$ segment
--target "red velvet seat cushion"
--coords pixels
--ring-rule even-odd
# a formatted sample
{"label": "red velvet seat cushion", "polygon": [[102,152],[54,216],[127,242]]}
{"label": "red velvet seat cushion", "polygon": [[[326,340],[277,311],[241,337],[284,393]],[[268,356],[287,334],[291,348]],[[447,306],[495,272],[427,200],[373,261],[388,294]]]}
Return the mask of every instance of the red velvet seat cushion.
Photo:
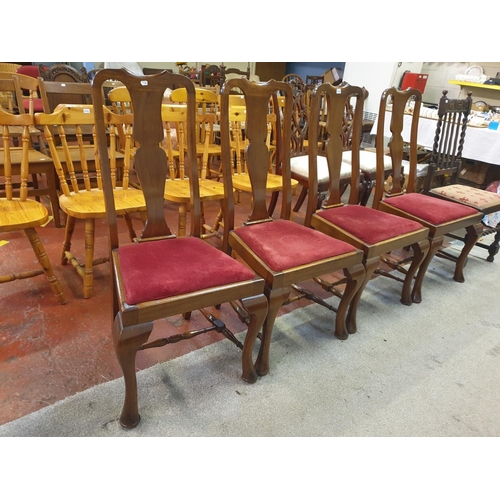
{"label": "red velvet seat cushion", "polygon": [[346,205],[346,206],[324,210],[317,213],[318,216],[323,218],[340,228],[346,231],[367,244],[373,244],[393,238],[419,230],[423,228],[421,224],[402,217],[397,216],[366,207],[357,205]]}
{"label": "red velvet seat cushion", "polygon": [[470,207],[457,203],[436,198],[418,193],[410,193],[399,196],[385,199],[384,203],[395,207],[412,215],[429,222],[434,225],[441,224],[479,213],[478,211]]}
{"label": "red velvet seat cushion", "polygon": [[335,239],[320,232],[288,220],[275,220],[275,221],[241,227],[233,231],[274,271],[281,271],[320,260],[356,251],[352,245]]}
{"label": "red velvet seat cushion", "polygon": [[188,293],[198,290],[254,279],[255,274],[244,265],[207,243],[197,238],[191,237],[173,239],[127,245],[119,248],[118,253],[126,299],[127,303],[131,305]]}
{"label": "red velvet seat cushion", "polygon": [[[33,101],[33,110],[35,113],[38,112],[44,112],[44,110],[41,98],[34,98]],[[30,111],[29,110],[29,99],[24,99],[23,101],[23,105],[26,112]]]}
{"label": "red velvet seat cushion", "polygon": [[17,68],[16,72],[19,74],[23,74],[37,79],[40,75],[39,68],[39,66],[35,65],[24,65]]}

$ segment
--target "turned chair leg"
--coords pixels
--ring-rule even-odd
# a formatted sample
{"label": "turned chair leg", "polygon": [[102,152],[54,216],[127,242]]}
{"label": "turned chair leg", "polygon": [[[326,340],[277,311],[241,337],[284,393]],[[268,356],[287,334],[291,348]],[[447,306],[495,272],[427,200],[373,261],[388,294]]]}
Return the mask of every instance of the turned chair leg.
{"label": "turned chair leg", "polygon": [[76,219],[68,214],[65,227],[65,234],[62,248],[61,263],[62,265],[66,265],[68,262],[68,258],[66,252],[70,253],[71,247],[71,242],[73,234],[75,227]]}
{"label": "turned chair leg", "polygon": [[42,268],[48,280],[53,293],[61,304],[65,304],[66,300],[60,283],[55,276],[49,259],[37,232],[34,228],[26,228],[24,231],[32,247],[40,265]]}

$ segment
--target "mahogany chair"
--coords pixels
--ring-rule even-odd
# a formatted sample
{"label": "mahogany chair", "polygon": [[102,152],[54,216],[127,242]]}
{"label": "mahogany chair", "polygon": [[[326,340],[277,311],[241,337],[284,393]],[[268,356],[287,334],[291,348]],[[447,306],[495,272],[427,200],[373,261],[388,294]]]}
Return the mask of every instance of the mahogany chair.
{"label": "mahogany chair", "polygon": [[[266,375],[269,369],[269,353],[272,330],[278,311],[289,299],[292,289],[299,291],[299,296],[307,296],[300,287],[294,288],[297,283],[326,274],[343,271],[345,278],[345,290],[340,301],[337,311],[334,331],[339,338],[347,337],[346,316],[349,303],[364,279],[363,253],[347,243],[337,240],[291,220],[291,186],[289,149],[292,106],[292,89],[288,84],[272,80],[265,83],[256,83],[243,79],[233,79],[226,82],[221,92],[221,137],[223,149],[223,169],[226,188],[224,234],[228,249],[233,251],[265,280],[265,293],[269,302],[269,311],[263,327],[261,344],[257,360],[257,374]],[[231,187],[233,183],[229,96],[236,87],[246,96],[246,136],[248,140],[246,155],[247,168],[251,182],[253,199],[249,216],[242,227],[234,227],[234,199]],[[283,189],[281,195],[281,212],[279,217],[273,218],[269,215],[266,201],[269,151],[266,141],[270,98],[277,99],[278,92],[283,92],[285,96],[283,123],[278,125],[277,156],[282,167]]]}
{"label": "mahogany chair", "polygon": [[[328,108],[327,122],[325,126],[326,138],[324,145],[324,156],[320,158],[317,143],[309,144],[309,183],[312,192],[318,192],[317,188],[319,175],[318,160],[324,158],[327,170],[328,186],[328,196],[317,210],[318,202],[312,195],[308,200],[305,224],[333,237],[347,242],[363,252],[363,262],[366,272],[364,280],[351,304],[348,315],[348,327],[350,332],[356,330],[356,313],[363,291],[375,273],[395,279],[403,283],[400,302],[407,306],[412,304],[411,294],[414,277],[429,250],[429,243],[427,237],[429,230],[420,223],[386,213],[358,204],[360,187],[359,148],[362,125],[363,109],[366,92],[360,87],[346,85],[339,87],[326,83],[320,85],[313,91],[311,99],[311,134],[316,137],[319,127],[319,117],[322,100],[326,99]],[[352,120],[352,172],[348,173],[350,180],[350,188],[349,201],[344,204],[341,199],[343,191],[342,181],[345,167],[342,157],[344,121],[346,105],[353,105],[354,109]],[[408,246],[413,250],[412,262],[408,269],[401,266],[396,267],[400,275],[384,272],[381,265],[381,260],[387,262],[391,253]],[[331,285],[327,282],[318,281],[326,290]]]}
{"label": "mahogany chair", "polygon": [[[433,147],[427,167],[427,173],[424,180],[423,193],[474,208],[478,210],[485,216],[500,211],[500,195],[496,193],[466,185],[460,183],[459,176],[461,169],[461,158],[472,101],[472,93],[469,91],[467,99],[450,99],[447,95],[448,91],[444,90],[438,106],[438,119]],[[484,223],[483,235],[495,233],[495,239],[489,246],[478,241],[476,245],[488,250],[487,261],[492,262],[499,248],[500,238],[500,232],[498,227],[493,228]],[[438,250],[438,255],[446,256],[452,259],[457,259],[454,255],[442,250]],[[450,235],[455,238],[463,240],[462,235]],[[488,221],[487,217],[482,220]]]}
{"label": "mahogany chair", "polygon": [[[101,168],[94,131],[91,144],[85,143],[82,128],[94,128],[95,124],[94,106],[90,105],[59,105],[54,112],[49,114],[41,113],[35,115],[36,124],[43,127],[44,132],[59,180],[62,193],[59,198],[60,206],[67,216],[61,259],[62,264],[71,263],[83,280],[83,298],[90,298],[93,293],[93,266],[107,262],[109,257],[94,259],[95,221],[106,218]],[[131,129],[132,117],[128,115],[117,115],[107,110],[104,117],[108,128],[110,145],[105,150],[109,152],[113,185],[113,193],[115,200],[117,214],[124,217],[132,242],[136,235],[130,214],[146,211],[146,206],[142,191],[129,186],[130,155],[118,153],[118,140],[117,126],[126,128],[127,147],[131,146]],[[71,251],[72,238],[77,220],[83,220],[85,224],[85,242],[84,261],[83,266]],[[92,178],[90,164],[97,174],[95,179]],[[70,128],[71,138],[66,132],[66,128]],[[119,170],[117,163],[122,162],[123,167]],[[59,140],[62,146],[57,146],[55,138]],[[121,182],[117,179],[120,170]],[[74,134],[75,142],[71,140]]]}
{"label": "mahogany chair", "polygon": [[[384,189],[383,168],[377,168],[377,176],[372,207],[387,213],[400,216],[418,222],[429,229],[428,237],[430,245],[429,251],[418,271],[412,294],[413,302],[420,302],[423,278],[430,262],[443,245],[445,235],[451,232],[466,229],[465,244],[456,261],[453,279],[458,282],[465,282],[464,270],[469,252],[473,248],[482,232],[481,219],[483,215],[477,210],[471,207],[442,199],[415,192],[417,173],[417,135],[422,95],[418,89],[410,89],[401,91],[393,87],[382,92],[378,117],[377,136],[382,138],[385,124],[386,108],[389,100],[392,100],[392,107],[390,129],[392,133],[389,144],[393,167],[392,174],[394,181],[390,190],[384,197]],[[403,189],[401,181],[402,177],[403,143],[402,133],[405,108],[410,100],[414,100],[414,110],[412,116],[409,149],[409,167],[407,188]],[[382,141],[377,141],[377,157],[378,165],[383,163],[384,150]]]}
{"label": "mahogany chair", "polygon": [[[308,154],[309,142],[309,135],[313,136],[310,121],[310,91],[304,86],[301,90],[297,90],[294,94],[294,106],[291,151],[291,161],[292,177],[298,181],[302,188],[293,210],[298,213],[310,190],[309,183],[309,158]],[[324,146],[328,109],[327,99],[321,96],[319,104],[319,113],[313,117],[317,125],[314,129],[317,145],[319,149],[316,161],[317,192],[310,195],[318,201],[318,209],[326,195],[330,186],[328,162],[324,152]],[[346,99],[342,123],[342,127],[339,132],[343,141],[336,143],[342,152],[342,160],[340,174],[340,187],[342,195],[351,183],[353,137],[353,120],[354,110],[351,102]],[[359,196],[358,203],[363,206],[367,204],[372,188],[371,176],[375,174],[375,161],[369,168],[358,160],[362,176],[358,176],[360,185],[356,192]],[[368,93],[363,87],[364,98],[368,98]],[[361,137],[356,134],[355,141],[361,141]],[[347,83],[343,83],[338,88],[349,85]],[[359,152],[359,157],[365,152]]]}
{"label": "mahogany chair", "polygon": [[[178,219],[177,236],[185,236],[187,215],[190,209],[191,200],[189,179],[186,174],[184,162],[184,154],[186,146],[184,137],[187,115],[187,109],[185,104],[162,104],[162,115],[164,126],[164,138],[162,145],[167,154],[169,170],[165,185],[165,200],[178,204]],[[198,144],[197,149],[200,164],[199,169],[200,194],[202,206],[202,227],[204,231],[201,237],[221,236],[218,230],[223,214],[219,214],[212,226],[205,223],[203,212],[204,203],[211,201],[222,201],[224,197],[224,188],[223,183],[207,178],[209,157],[211,150],[210,134],[206,134],[203,144]],[[128,87],[122,86],[111,90],[107,97],[111,104],[113,111],[118,114],[133,114],[133,107]],[[196,118],[198,127],[206,126],[213,129],[216,114],[208,113],[197,113]],[[207,95],[205,89],[196,89],[199,103],[204,99],[200,97]],[[133,160],[136,149],[136,143],[128,150]],[[120,143],[124,144],[123,130],[119,130]],[[175,94],[179,97],[179,90],[186,90],[180,87]],[[124,152],[123,145],[119,151]]]}
{"label": "mahogany chair", "polygon": [[[108,70],[97,73],[93,83],[98,135],[99,151],[106,151],[106,135],[101,87],[106,78],[118,78],[129,89],[134,109],[134,135],[139,144],[135,159],[136,167],[147,203],[147,222],[141,235],[134,244],[120,245],[116,225],[116,212],[112,191],[112,179],[107,155],[101,155],[103,180],[109,228],[113,293],[113,337],[117,357],[123,371],[125,383],[125,399],[120,421],[123,427],[131,428],[138,425],[139,419],[135,358],[138,350],[189,339],[201,333],[217,330],[242,349],[242,377],[248,382],[255,382],[258,377],[251,357],[254,344],[267,312],[267,301],[263,293],[264,280],[235,259],[201,239],[201,207],[197,172],[195,126],[196,114],[195,91],[193,83],[184,76],[165,72],[151,76],[135,76],[125,70]],[[166,179],[168,171],[167,155],[160,145],[164,137],[161,103],[165,89],[173,85],[186,88],[187,98],[187,150],[186,167],[192,181],[190,185],[192,200],[190,235],[179,239],[171,233],[164,216],[164,185],[157,179]],[[179,315],[200,309],[212,326],[147,343],[155,320]],[[243,346],[216,316],[206,309],[229,301],[239,301],[248,327]]]}
{"label": "mahogany chair", "polygon": [[[30,242],[40,266],[39,270],[27,271],[0,276],[0,283],[5,283],[20,279],[30,278],[43,274],[47,277],[52,291],[60,303],[64,304],[66,300],[61,286],[54,273],[45,249],[36,229],[47,223],[49,217],[48,212],[44,205],[35,200],[28,199],[28,189],[30,137],[29,129],[33,124],[33,116],[29,114],[14,115],[5,111],[0,106],[0,126],[2,130],[2,147],[0,151],[0,172],[5,180],[5,190],[0,192],[0,233],[4,234],[22,230]],[[20,148],[11,148],[13,138],[10,133],[10,127],[22,127],[22,144]],[[19,196],[14,196],[13,180],[16,173],[20,180]],[[20,167],[18,172],[14,171],[13,165],[19,161]],[[14,150],[21,155],[20,160],[13,158]]]}

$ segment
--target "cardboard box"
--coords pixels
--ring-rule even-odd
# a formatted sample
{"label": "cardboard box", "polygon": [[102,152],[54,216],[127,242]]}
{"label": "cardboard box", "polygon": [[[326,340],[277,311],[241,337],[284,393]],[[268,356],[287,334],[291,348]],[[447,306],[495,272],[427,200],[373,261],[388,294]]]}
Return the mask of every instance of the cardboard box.
{"label": "cardboard box", "polygon": [[332,68],[328,70],[323,74],[323,79],[325,83],[330,83],[334,85],[337,85],[342,82],[343,76],[343,70],[339,68]]}
{"label": "cardboard box", "polygon": [[462,167],[459,176],[460,180],[465,184],[470,184],[474,185],[478,187],[483,187],[485,183],[486,176],[487,176],[490,165],[479,161],[467,160],[462,160]]}

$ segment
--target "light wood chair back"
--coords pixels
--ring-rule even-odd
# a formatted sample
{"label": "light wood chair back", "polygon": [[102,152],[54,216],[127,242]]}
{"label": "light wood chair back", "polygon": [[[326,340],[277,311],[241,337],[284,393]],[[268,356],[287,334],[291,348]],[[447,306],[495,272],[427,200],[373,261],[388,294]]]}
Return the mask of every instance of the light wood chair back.
{"label": "light wood chair back", "polygon": [[[61,208],[67,215],[65,238],[63,243],[62,264],[71,263],[83,280],[83,298],[90,298],[93,293],[93,266],[109,261],[107,257],[94,259],[95,221],[106,217],[100,159],[97,143],[95,139],[95,110],[93,105],[64,105],[60,104],[52,114],[39,113],[35,115],[36,124],[43,127],[44,132],[59,180],[62,193],[59,199]],[[116,199],[117,213],[125,219],[131,241],[136,237],[131,217],[132,213],[139,213],[146,210],[143,192],[131,186],[130,177],[132,130],[133,115],[118,115],[106,108],[104,116],[109,142],[104,154],[109,158],[113,192]],[[80,263],[75,255],[70,251],[73,232],[77,220],[84,220],[86,229],[84,265]],[[123,155],[119,150],[119,137],[117,128],[123,128],[126,141]],[[86,134],[83,130],[91,130],[91,134]]]}
{"label": "light wood chair back", "polygon": [[[62,192],[68,197],[73,193],[79,193],[82,187],[77,174],[82,174],[84,190],[89,191],[95,188],[91,181],[92,172],[96,172],[97,189],[102,189],[100,167],[94,128],[95,122],[94,109],[92,105],[66,105],[60,104],[52,114],[36,114],[36,123],[42,126],[59,179]],[[124,135],[126,139],[125,148],[131,148],[132,117],[123,116],[123,118],[117,119],[115,114],[108,110],[106,114],[106,119],[109,126],[109,148],[110,162],[112,166],[113,186],[117,187],[117,161],[123,159],[122,188],[127,190],[130,170],[130,155],[123,155],[119,154],[118,133],[117,129],[119,125],[125,129]],[[83,129],[92,129],[92,141],[87,141]],[[95,168],[90,168],[91,163]]]}
{"label": "light wood chair back", "polygon": [[184,131],[186,130],[187,112],[187,105],[178,105],[162,104],[162,118],[164,125],[164,139],[162,142],[162,148],[167,152],[168,166],[168,179],[183,179],[187,178],[185,170],[184,151],[186,151],[186,144]]}
{"label": "light wood chair back", "polygon": [[108,101],[110,102],[111,108],[116,114],[122,114],[133,113],[130,95],[128,90],[125,86],[121,86],[111,89],[107,96]]}
{"label": "light wood chair back", "polygon": [[[24,113],[24,108],[22,105],[23,97],[18,86],[16,86],[14,79],[15,73],[0,72],[0,106],[5,110],[11,114],[15,112]],[[18,105],[19,101],[21,104],[20,108]]]}
{"label": "light wood chair back", "polygon": [[[190,209],[191,198],[190,191],[189,173],[185,167],[185,154],[188,149],[186,131],[191,126],[187,123],[188,117],[186,104],[162,104],[162,118],[164,125],[164,139],[161,146],[167,153],[169,173],[165,185],[165,199],[179,204],[178,229],[177,235],[182,236],[186,235],[186,216]],[[207,178],[209,157],[210,153],[209,135],[206,134],[203,150],[197,142],[199,189],[202,211],[201,219],[202,231],[201,238],[207,238],[215,236],[222,237],[218,230],[222,220],[222,212],[218,215],[212,224],[206,223],[204,215],[204,204],[208,202],[222,202],[224,198],[224,183]],[[202,126],[213,127],[215,116],[210,114],[204,115],[196,113],[195,118],[197,132]]]}
{"label": "light wood chair back", "polygon": [[[196,88],[196,102],[198,105],[198,112],[202,114],[211,113],[217,113],[218,109],[218,101],[219,103],[218,95],[214,92],[208,89],[202,88]],[[173,90],[170,96],[170,100],[175,103],[186,103],[187,95],[185,88],[179,88]]]}
{"label": "light wood chair back", "polygon": [[[197,127],[196,131],[197,137],[197,154],[200,164],[200,171],[206,168],[207,175],[210,177],[214,176],[220,179],[220,168],[212,168],[212,162],[214,158],[220,158],[221,153],[221,149],[220,145],[217,141],[217,137],[219,128],[218,117],[218,113],[219,99],[216,93],[207,89],[195,87],[197,110]],[[186,88],[178,88],[173,90],[170,96],[170,100],[174,103],[185,104],[187,97]],[[208,158],[205,163],[204,156],[208,147]]]}
{"label": "light wood chair back", "polygon": [[0,62],[0,72],[4,72],[15,73],[17,72],[17,69],[21,67],[21,65],[16,63],[2,62]]}
{"label": "light wood chair back", "polygon": [[[244,174],[248,175],[246,167],[246,151],[248,144],[248,140],[245,134],[246,112],[246,106],[241,106],[241,100],[237,100],[238,105],[230,105],[229,117],[231,128],[231,145],[235,159],[235,175]],[[269,154],[268,173],[274,174],[273,165],[273,154],[275,149],[271,142],[272,136],[276,137],[276,130],[277,116],[273,113],[268,113],[267,118],[267,132],[265,142],[269,150]],[[228,101],[231,103],[231,99]]]}
{"label": "light wood chair back", "polygon": [[[52,267],[42,242],[35,228],[42,226],[48,222],[49,217],[48,212],[43,204],[35,200],[29,199],[28,182],[30,171],[29,157],[30,145],[30,129],[33,125],[33,116],[26,114],[15,115],[7,112],[0,108],[1,147],[0,152],[0,169],[5,181],[5,189],[0,191],[0,233],[9,233],[15,231],[23,231],[29,240],[40,266],[38,270],[15,273],[0,277],[0,283],[5,283],[20,279],[30,278],[45,273],[51,288],[60,303],[64,304],[66,300],[61,286],[53,271]],[[13,138],[10,131],[11,127],[22,128],[20,148],[12,148]],[[14,175],[19,179],[19,195],[15,197],[14,184]],[[19,168],[15,169],[15,166],[20,164]]]}

